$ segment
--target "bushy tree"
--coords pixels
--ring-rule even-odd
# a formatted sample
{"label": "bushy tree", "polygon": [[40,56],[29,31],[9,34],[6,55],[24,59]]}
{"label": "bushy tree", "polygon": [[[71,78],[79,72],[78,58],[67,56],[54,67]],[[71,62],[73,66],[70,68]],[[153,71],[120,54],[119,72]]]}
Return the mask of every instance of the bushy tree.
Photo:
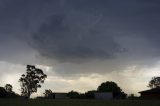
{"label": "bushy tree", "polygon": [[95,90],[91,90],[93,91],[87,91],[85,94],[86,99],[94,99],[96,97],[94,96],[97,91]]}
{"label": "bushy tree", "polygon": [[5,87],[0,87],[0,98],[20,98],[20,95],[17,94],[13,91],[12,91],[11,87],[12,89],[12,85],[8,84],[6,84]]}
{"label": "bushy tree", "polygon": [[27,65],[27,67],[26,74],[24,74],[20,77],[19,81],[21,85],[21,92],[22,96],[27,97],[25,98],[30,98],[30,95],[35,92],[37,92],[37,89],[40,88],[42,83],[44,83],[44,81],[47,77],[47,75],[43,73],[43,70],[39,69],[34,66],[30,65]]}
{"label": "bushy tree", "polygon": [[114,82],[110,81],[108,81],[103,83],[97,88],[97,92],[112,92],[115,99],[116,98],[125,98],[127,95],[123,92],[122,91],[120,87]]}
{"label": "bushy tree", "polygon": [[6,98],[7,96],[7,91],[4,89],[6,88],[0,87],[0,98]]}
{"label": "bushy tree", "polygon": [[54,92],[53,94],[52,90],[48,89],[49,90],[46,89],[44,93],[43,93],[45,98],[49,99],[53,99],[54,97]]}
{"label": "bushy tree", "polygon": [[100,92],[121,92],[122,91],[118,85],[114,82],[110,81],[108,81],[103,83],[98,87],[97,91]]}
{"label": "bushy tree", "polygon": [[6,91],[11,93],[13,88],[11,84],[6,84],[4,88],[5,88]]}
{"label": "bushy tree", "polygon": [[67,96],[72,99],[77,99],[81,96],[80,95],[78,92],[71,90],[73,91],[68,92]]}
{"label": "bushy tree", "polygon": [[160,87],[160,77],[152,77],[152,78],[149,82],[148,87],[153,88],[151,89],[155,88]]}

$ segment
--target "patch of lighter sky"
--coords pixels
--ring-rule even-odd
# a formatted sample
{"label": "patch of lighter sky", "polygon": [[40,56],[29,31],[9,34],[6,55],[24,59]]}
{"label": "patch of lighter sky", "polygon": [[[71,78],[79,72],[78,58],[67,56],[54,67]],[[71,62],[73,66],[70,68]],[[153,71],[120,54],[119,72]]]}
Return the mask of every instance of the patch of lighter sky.
{"label": "patch of lighter sky", "polygon": [[[107,73],[108,74],[101,75],[97,73],[94,73],[89,75],[81,76],[77,78],[74,79],[64,78],[60,76],[57,76],[54,72],[54,68],[43,65],[37,65],[38,68],[42,68],[44,71],[48,76],[45,82],[42,86],[42,88],[38,89],[38,92],[33,94],[32,97],[43,95],[45,89],[50,89],[54,92],[67,92],[73,90],[80,92],[85,92],[89,90],[96,90],[99,85],[103,82],[108,81],[114,81],[121,87],[123,91],[129,94],[133,93],[137,95],[139,91],[149,89],[147,86],[150,79],[154,76],[159,76],[160,74],[160,62],[157,63],[157,64],[152,67],[145,67],[137,68],[136,66],[132,66],[125,69],[127,70],[119,71],[115,71]],[[3,86],[8,83],[13,85],[13,90],[18,93],[20,94],[20,86],[18,80],[20,77],[25,71],[25,66],[23,65],[7,63],[8,62],[2,62],[1,60],[0,65],[0,86]]]}

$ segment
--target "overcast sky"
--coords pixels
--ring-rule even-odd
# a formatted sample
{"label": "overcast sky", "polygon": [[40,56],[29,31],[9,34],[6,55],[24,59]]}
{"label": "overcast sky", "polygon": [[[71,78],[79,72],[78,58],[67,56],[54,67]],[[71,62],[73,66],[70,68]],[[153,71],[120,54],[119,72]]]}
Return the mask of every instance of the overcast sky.
{"label": "overcast sky", "polygon": [[133,93],[137,94],[139,91],[147,89],[147,85],[152,76],[160,76],[160,29],[160,0],[0,0],[0,86],[3,86],[7,83],[12,84],[16,92],[20,93],[18,80],[21,74],[25,73],[26,65],[31,64],[43,69],[48,76],[48,77],[43,86],[36,95],[41,94],[46,89],[51,89],[55,92],[66,92],[72,90],[83,92],[90,90],[96,89],[100,83],[107,81],[114,81],[127,93]]}

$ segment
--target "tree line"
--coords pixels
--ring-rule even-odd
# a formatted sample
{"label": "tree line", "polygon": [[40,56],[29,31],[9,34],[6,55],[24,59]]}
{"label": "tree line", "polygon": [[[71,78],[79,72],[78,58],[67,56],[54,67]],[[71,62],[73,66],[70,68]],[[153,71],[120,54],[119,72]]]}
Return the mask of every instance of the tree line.
{"label": "tree line", "polygon": [[[0,98],[15,98],[22,97],[28,99],[30,98],[31,94],[36,93],[38,88],[41,88],[41,86],[44,82],[47,77],[47,75],[42,71],[44,70],[34,67],[36,66],[31,65],[27,65],[26,69],[26,73],[21,75],[20,79],[19,80],[21,88],[21,95],[18,94],[13,91],[13,88],[11,84],[7,84],[3,87],[0,87]],[[93,99],[94,97],[94,93],[99,92],[112,92],[114,98],[118,98],[123,99],[127,97],[127,94],[122,91],[122,90],[115,82],[111,81],[106,81],[99,85],[97,89],[95,90],[88,91],[84,93],[81,93],[74,91],[73,90],[67,93],[67,96],[72,99]],[[149,82],[148,87],[150,87],[152,89],[156,88],[160,88],[160,77],[153,77]],[[44,96],[40,98],[44,98],[49,99],[54,98],[54,92],[51,90],[49,89],[44,91]],[[131,93],[130,97],[134,97],[133,93],[132,95]]]}
{"label": "tree line", "polygon": [[[76,91],[73,91],[73,90],[67,93],[67,97],[71,99],[92,99],[96,98],[94,96],[95,93],[109,92],[112,92],[113,94],[113,98],[118,99],[125,99],[127,96],[127,94],[123,92],[121,88],[114,82],[110,81],[107,81],[103,83],[99,86],[98,86],[97,90],[94,90],[88,91],[84,93],[80,93]],[[54,92],[51,91],[53,90],[48,89],[50,90],[45,90],[44,94],[44,98],[51,99],[53,99],[55,95],[54,96]]]}

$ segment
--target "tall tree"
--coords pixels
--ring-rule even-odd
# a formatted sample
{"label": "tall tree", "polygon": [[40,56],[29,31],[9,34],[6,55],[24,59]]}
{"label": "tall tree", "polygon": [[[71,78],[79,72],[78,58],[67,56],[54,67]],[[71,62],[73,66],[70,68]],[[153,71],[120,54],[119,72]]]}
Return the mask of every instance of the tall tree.
{"label": "tall tree", "polygon": [[152,77],[152,78],[149,82],[148,87],[153,88],[151,89],[155,88],[160,87],[160,77]]}
{"label": "tall tree", "polygon": [[13,88],[11,84],[6,84],[5,87],[4,87],[7,92],[12,93],[12,90]]}
{"label": "tall tree", "polygon": [[44,81],[47,77],[47,75],[43,73],[43,70],[39,69],[34,66],[30,65],[27,65],[27,67],[26,74],[24,74],[20,77],[19,81],[21,85],[21,92],[22,96],[25,96],[26,98],[30,98],[31,94],[38,91],[36,90],[39,88],[40,88],[42,83],[44,83]]}

